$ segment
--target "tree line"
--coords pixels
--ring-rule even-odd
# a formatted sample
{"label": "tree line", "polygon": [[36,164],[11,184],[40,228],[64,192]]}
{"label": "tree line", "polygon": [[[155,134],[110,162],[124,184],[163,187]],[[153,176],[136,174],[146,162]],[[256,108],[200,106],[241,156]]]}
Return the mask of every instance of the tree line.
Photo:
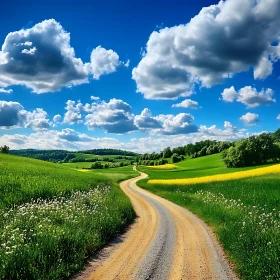
{"label": "tree line", "polygon": [[193,144],[192,143],[182,146],[176,147],[172,149],[169,146],[159,153],[146,153],[142,155],[139,155],[136,159],[137,164],[142,165],[160,165],[168,163],[168,158],[170,158],[172,163],[180,162],[180,161],[184,160],[186,156],[191,158],[195,158],[213,154],[219,153],[229,148],[233,144],[229,142],[225,141],[207,140],[203,140],[205,141],[200,141]]}
{"label": "tree line", "polygon": [[11,150],[11,152],[10,153],[15,155],[32,158],[46,161],[55,162],[68,162],[72,159],[75,158],[75,154],[71,152],[64,150],[46,150],[28,149],[25,149],[21,150]]}
{"label": "tree line", "polygon": [[[96,162],[96,159],[86,159],[82,157],[77,156],[77,153],[82,153],[96,155],[118,155],[119,157],[126,158],[130,160],[129,156],[136,156],[137,154],[128,151],[124,151],[116,149],[97,149],[84,151],[74,152],[69,151],[65,150],[47,150],[27,149],[20,150],[10,150],[10,153],[15,155],[32,158],[46,161],[55,162],[65,163],[70,162]],[[106,157],[106,160],[102,159],[104,161],[112,162],[112,160]]]}
{"label": "tree line", "polygon": [[280,128],[274,133],[263,133],[257,136],[251,136],[245,139],[235,142],[233,146],[223,152],[222,156],[223,160],[227,167],[243,167],[250,166],[259,165],[271,162],[279,162],[280,158]]}
{"label": "tree line", "polygon": [[104,155],[112,155],[129,156],[136,156],[137,154],[133,152],[124,150],[116,149],[90,149],[92,150],[88,150],[80,151],[80,153],[91,154],[103,156]]}

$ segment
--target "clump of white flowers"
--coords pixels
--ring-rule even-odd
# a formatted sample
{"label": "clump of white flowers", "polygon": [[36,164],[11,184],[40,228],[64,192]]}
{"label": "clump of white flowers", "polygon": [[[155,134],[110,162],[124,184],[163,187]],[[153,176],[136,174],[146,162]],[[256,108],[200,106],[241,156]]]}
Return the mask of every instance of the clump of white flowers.
{"label": "clump of white flowers", "polygon": [[9,209],[0,209],[0,271],[3,270],[8,266],[10,261],[22,255],[24,250],[34,250],[37,246],[39,250],[44,247],[50,236],[54,239],[68,234],[64,230],[77,228],[85,222],[90,222],[98,228],[98,221],[103,220],[109,220],[114,218],[109,217],[110,213],[107,209],[106,200],[111,189],[108,185],[101,187],[97,187],[88,191],[77,191],[73,193],[68,197],[61,196],[59,195],[50,199],[33,199],[28,203],[22,204]]}

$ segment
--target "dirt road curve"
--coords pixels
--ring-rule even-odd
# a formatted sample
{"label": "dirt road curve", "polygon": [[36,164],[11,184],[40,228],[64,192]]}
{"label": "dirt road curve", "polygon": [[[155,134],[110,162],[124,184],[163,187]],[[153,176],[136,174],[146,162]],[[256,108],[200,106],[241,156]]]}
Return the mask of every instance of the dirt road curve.
{"label": "dirt road curve", "polygon": [[121,187],[131,200],[139,218],[127,233],[123,241],[115,245],[110,249],[107,257],[93,262],[92,266],[76,279],[99,280],[123,280],[136,279],[134,280],[155,279],[161,280],[170,279],[209,280],[215,279],[222,280],[237,279],[232,272],[227,262],[224,257],[221,249],[210,231],[201,220],[187,210],[159,197],[137,187],[136,181],[146,176],[142,173],[139,177],[121,183]]}

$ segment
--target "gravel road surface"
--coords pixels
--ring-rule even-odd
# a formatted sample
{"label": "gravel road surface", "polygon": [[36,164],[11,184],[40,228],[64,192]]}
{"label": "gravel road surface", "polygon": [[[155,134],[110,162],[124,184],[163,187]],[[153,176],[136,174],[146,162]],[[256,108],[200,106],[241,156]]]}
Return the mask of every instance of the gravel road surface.
{"label": "gravel road surface", "polygon": [[201,280],[234,280],[238,279],[233,272],[225,257],[223,251],[209,228],[196,216],[189,211],[177,205],[140,188],[136,186],[136,182],[146,176],[143,172],[139,177],[128,180],[121,183],[121,188],[131,200],[138,217],[135,222],[120,240],[103,249],[99,255],[93,259],[88,267],[74,279],[101,280],[138,280],[155,279],[159,280],[176,279]]}

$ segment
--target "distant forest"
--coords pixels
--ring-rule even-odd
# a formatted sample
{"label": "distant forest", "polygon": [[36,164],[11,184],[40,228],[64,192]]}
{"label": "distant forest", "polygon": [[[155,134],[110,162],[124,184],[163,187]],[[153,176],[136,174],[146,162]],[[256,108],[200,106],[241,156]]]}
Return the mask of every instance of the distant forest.
{"label": "distant forest", "polygon": [[160,165],[168,163],[167,159],[171,158],[171,162],[175,163],[183,160],[187,157],[194,158],[210,155],[222,152],[222,158],[227,167],[241,167],[264,164],[270,162],[280,162],[280,129],[279,129],[273,133],[264,133],[234,142],[210,140],[206,140],[173,148],[168,147],[159,153],[154,152],[149,154],[148,153],[138,156],[136,160],[138,165]]}
{"label": "distant forest", "polygon": [[[87,154],[98,155],[102,156],[105,155],[109,155],[130,156],[136,156],[137,154],[132,152],[116,149],[96,149],[83,151],[73,152],[65,150],[47,150],[27,149],[23,149],[21,150],[10,150],[9,153],[15,155],[21,156],[38,159],[41,160],[53,162],[61,162],[65,163],[71,161],[75,162],[74,158],[75,158],[77,153],[81,154],[82,153]],[[88,160],[82,159],[84,160],[77,160],[80,161],[95,161],[93,160]]]}
{"label": "distant forest", "polygon": [[131,156],[137,156],[137,153],[132,152],[124,150],[116,149],[91,149],[93,150],[89,150],[79,151],[79,153],[91,154],[96,155],[114,155]]}

